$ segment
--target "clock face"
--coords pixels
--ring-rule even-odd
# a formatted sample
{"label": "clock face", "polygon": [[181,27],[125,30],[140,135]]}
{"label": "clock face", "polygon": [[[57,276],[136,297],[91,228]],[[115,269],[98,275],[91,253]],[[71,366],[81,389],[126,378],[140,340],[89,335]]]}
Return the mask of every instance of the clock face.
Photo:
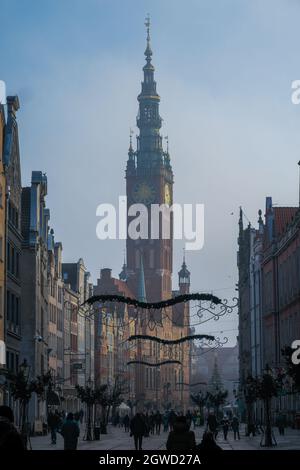
{"label": "clock face", "polygon": [[172,204],[171,203],[171,192],[169,184],[166,183],[165,185],[164,192],[164,203],[168,205]]}
{"label": "clock face", "polygon": [[139,182],[141,183],[137,183],[133,189],[133,193],[132,193],[134,201],[137,203],[141,203],[146,205],[149,204],[153,203],[155,199],[155,189],[152,185],[145,182]]}

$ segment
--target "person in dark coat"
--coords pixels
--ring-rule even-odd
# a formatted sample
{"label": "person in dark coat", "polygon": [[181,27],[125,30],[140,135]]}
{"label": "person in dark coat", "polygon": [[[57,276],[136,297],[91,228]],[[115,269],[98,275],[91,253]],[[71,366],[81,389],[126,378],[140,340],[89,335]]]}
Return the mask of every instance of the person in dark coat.
{"label": "person in dark coat", "polygon": [[189,430],[190,429],[192,420],[192,414],[189,409],[186,415],[187,421],[187,422],[189,426]]}
{"label": "person in dark coat", "polygon": [[163,425],[163,432],[167,432],[169,427],[169,418],[167,413],[165,412],[162,417]]}
{"label": "person in dark coat", "polygon": [[221,419],[221,423],[223,431],[224,440],[227,440],[227,438],[229,427],[229,421],[227,417],[228,416],[224,416],[222,420]]}
{"label": "person in dark coat", "polygon": [[169,414],[168,421],[169,419],[169,426],[171,431],[173,430],[173,426],[177,416],[175,412],[172,409]]}
{"label": "person in dark coat", "polygon": [[60,427],[61,421],[58,411],[57,410],[54,414],[51,410],[48,416],[48,425],[50,429],[51,435],[51,443],[55,445],[56,443],[57,438],[56,434]]}
{"label": "person in dark coat", "polygon": [[213,433],[209,431],[205,431],[203,435],[201,443],[197,446],[196,445],[196,450],[201,452],[200,453],[200,454],[208,451],[209,452],[214,451],[214,452],[223,450],[216,442],[214,438],[214,434]]}
{"label": "person in dark coat", "polygon": [[185,416],[179,416],[174,420],[173,424],[173,428],[170,432],[167,440],[166,447],[168,451],[177,451],[175,452],[184,451],[192,451],[196,449],[195,435],[194,431],[189,431],[189,425]]}
{"label": "person in dark coat", "polygon": [[141,414],[140,413],[136,413],[136,414],[131,421],[130,425],[130,429],[131,433],[130,435],[134,437],[135,450],[142,450],[142,446],[143,436],[145,435],[146,429],[146,425],[145,420]]}
{"label": "person in dark coat", "polygon": [[153,434],[154,434],[155,426],[155,416],[153,412],[152,411],[149,417],[149,421],[150,433]]}
{"label": "person in dark coat", "polygon": [[156,434],[159,435],[160,435],[161,426],[162,422],[162,416],[158,409],[155,415],[155,424]]}
{"label": "person in dark coat", "polygon": [[79,417],[81,425],[83,421],[84,412],[82,408],[81,408],[79,412]]}
{"label": "person in dark coat", "polygon": [[239,425],[239,421],[238,417],[234,415],[232,419],[231,425],[234,435],[234,439],[235,441],[237,436],[240,441]]}
{"label": "person in dark coat", "polygon": [[78,439],[80,432],[78,424],[74,421],[74,417],[73,413],[68,413],[66,421],[63,424],[60,431],[64,439],[64,450],[76,450],[77,448]]}
{"label": "person in dark coat", "polygon": [[146,414],[142,414],[142,418],[143,418],[145,424],[145,428],[144,437],[149,437],[150,429],[150,421],[149,416],[147,411]]}
{"label": "person in dark coat", "polygon": [[215,439],[216,439],[218,432],[218,423],[216,417],[213,413],[210,413],[208,417],[207,422],[208,430],[213,433]]}
{"label": "person in dark coat", "polygon": [[127,413],[124,417],[123,422],[125,430],[125,432],[128,432],[129,430],[130,419],[128,414]]}
{"label": "person in dark coat", "polygon": [[277,419],[277,422],[276,422],[278,429],[280,435],[284,435],[284,434],[286,423],[285,417],[283,413],[280,413]]}
{"label": "person in dark coat", "polygon": [[7,406],[0,406],[0,454],[4,452],[10,452],[12,456],[15,454],[19,454],[25,450],[23,440],[21,436],[17,430],[14,425],[14,417],[13,412],[11,408]]}

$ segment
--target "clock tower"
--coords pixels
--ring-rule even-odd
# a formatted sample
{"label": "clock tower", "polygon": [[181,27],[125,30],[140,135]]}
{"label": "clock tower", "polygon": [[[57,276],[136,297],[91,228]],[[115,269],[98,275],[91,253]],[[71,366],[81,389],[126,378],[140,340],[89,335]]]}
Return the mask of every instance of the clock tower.
{"label": "clock tower", "polygon": [[[151,239],[151,205],[155,204],[171,206],[173,198],[173,176],[168,149],[164,151],[160,132],[162,121],[159,112],[160,97],[157,92],[154,77],[154,67],[151,61],[152,53],[150,42],[150,21],[148,17],[145,24],[147,29],[147,43],[145,53],[146,63],[143,68],[144,75],[141,90],[138,98],[139,106],[137,120],[137,126],[139,130],[136,150],[133,149],[131,134],[126,171],[126,188],[128,209],[133,204],[144,204],[148,210],[148,237],[139,238],[135,240],[127,236],[127,283],[134,294],[137,298],[140,275],[144,275],[145,285],[145,293],[147,301],[157,301],[170,298],[172,294],[171,278],[172,274],[172,251],[173,247],[172,216],[170,220],[170,236],[164,239],[161,235],[156,239]],[[128,217],[128,224],[136,217]],[[142,268],[145,273],[140,273]]]}

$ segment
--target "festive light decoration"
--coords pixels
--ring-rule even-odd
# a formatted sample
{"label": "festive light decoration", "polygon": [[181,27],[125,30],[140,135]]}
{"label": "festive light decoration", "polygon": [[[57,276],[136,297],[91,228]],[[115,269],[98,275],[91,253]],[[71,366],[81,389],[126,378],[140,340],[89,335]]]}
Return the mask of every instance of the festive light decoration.
{"label": "festive light decoration", "polygon": [[173,364],[182,365],[182,364],[180,361],[176,360],[167,360],[160,362],[154,363],[150,363],[145,361],[137,360],[133,360],[128,362],[127,361],[127,365],[135,364],[139,364],[148,366],[153,367],[159,367],[163,365],[169,364]]}
{"label": "festive light decoration", "polygon": [[188,341],[190,341],[198,339],[206,339],[210,341],[212,341],[216,338],[214,336],[202,334],[185,336],[178,339],[172,340],[163,339],[155,336],[147,335],[140,335],[136,334],[138,335],[133,335],[128,338],[128,341],[131,341],[140,339],[153,341],[166,345],[173,345],[182,343]]}
{"label": "festive light decoration", "polygon": [[179,295],[169,299],[163,301],[155,302],[143,302],[133,298],[119,295],[109,294],[96,295],[91,297],[85,301],[82,305],[87,304],[92,304],[96,302],[118,302],[125,303],[129,305],[133,305],[135,307],[139,307],[143,309],[162,309],[180,303],[186,302],[192,300],[205,301],[209,301],[217,305],[222,303],[221,299],[211,294],[201,293],[195,293],[193,294],[189,294]]}

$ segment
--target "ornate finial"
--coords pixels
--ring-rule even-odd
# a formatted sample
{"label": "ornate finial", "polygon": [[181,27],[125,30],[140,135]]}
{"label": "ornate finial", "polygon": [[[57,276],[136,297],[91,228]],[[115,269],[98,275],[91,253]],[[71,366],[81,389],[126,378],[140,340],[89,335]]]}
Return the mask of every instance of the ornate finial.
{"label": "ornate finial", "polygon": [[145,52],[145,54],[147,62],[150,62],[151,60],[152,52],[150,44],[150,17],[149,12],[145,20],[145,24],[147,31],[147,46]]}
{"label": "ornate finial", "polygon": [[147,41],[150,41],[150,14],[148,13],[146,18],[145,19],[145,25],[147,29]]}
{"label": "ornate finial", "polygon": [[186,253],[185,252],[185,248],[183,248],[183,264],[185,264],[185,257]]}
{"label": "ornate finial", "polygon": [[130,126],[130,143],[129,150],[132,150],[132,135],[133,137],[134,132]]}

